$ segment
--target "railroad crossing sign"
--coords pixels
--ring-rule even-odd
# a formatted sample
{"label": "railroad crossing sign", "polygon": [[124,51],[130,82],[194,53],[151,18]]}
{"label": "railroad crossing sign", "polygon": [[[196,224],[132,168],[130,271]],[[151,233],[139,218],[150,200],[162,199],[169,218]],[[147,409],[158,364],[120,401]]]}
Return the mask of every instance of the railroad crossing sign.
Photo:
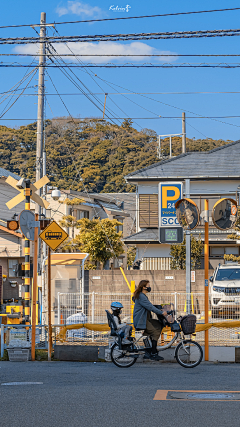
{"label": "railroad crossing sign", "polygon": [[[46,209],[48,208],[49,204],[46,200],[42,199],[39,195],[36,194],[37,189],[38,190],[49,182],[49,180],[47,176],[46,175],[43,177],[34,184],[30,184],[31,195],[30,196],[32,200],[42,207]],[[7,177],[6,183],[10,185],[14,188],[20,192],[20,194],[19,194],[6,203],[7,206],[10,210],[18,204],[24,201],[25,199],[24,189],[21,189],[17,187],[17,185],[18,181],[10,176]]]}
{"label": "railroad crossing sign", "polygon": [[51,249],[55,251],[61,244],[62,242],[68,238],[68,234],[54,221],[52,221],[42,232],[39,236]]}

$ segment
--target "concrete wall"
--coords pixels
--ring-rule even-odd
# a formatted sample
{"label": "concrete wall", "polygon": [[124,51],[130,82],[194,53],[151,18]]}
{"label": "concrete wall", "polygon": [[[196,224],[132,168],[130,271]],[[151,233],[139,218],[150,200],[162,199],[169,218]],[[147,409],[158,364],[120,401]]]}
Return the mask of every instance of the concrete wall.
{"label": "concrete wall", "polygon": [[[185,292],[186,288],[186,272],[183,270],[129,270],[125,272],[128,281],[134,280],[136,285],[138,284],[140,280],[145,279],[149,280],[153,291],[158,292]],[[124,279],[120,270],[92,270],[90,271],[85,271],[85,292],[128,292],[128,287]],[[204,270],[196,270],[196,276],[195,283],[192,283],[192,292],[204,292]],[[209,277],[213,274],[213,270],[209,270]]]}

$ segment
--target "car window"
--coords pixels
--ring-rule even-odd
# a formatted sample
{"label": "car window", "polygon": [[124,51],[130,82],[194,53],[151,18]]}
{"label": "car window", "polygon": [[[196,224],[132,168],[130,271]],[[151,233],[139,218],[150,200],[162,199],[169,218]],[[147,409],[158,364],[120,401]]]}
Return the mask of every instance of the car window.
{"label": "car window", "polygon": [[216,276],[215,280],[219,281],[228,280],[240,280],[240,269],[236,269],[232,268],[234,269],[219,269]]}

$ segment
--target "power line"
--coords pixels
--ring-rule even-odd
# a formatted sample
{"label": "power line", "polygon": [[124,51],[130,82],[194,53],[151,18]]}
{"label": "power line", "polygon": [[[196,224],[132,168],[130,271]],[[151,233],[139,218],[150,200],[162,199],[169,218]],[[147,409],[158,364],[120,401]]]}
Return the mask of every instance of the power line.
{"label": "power line", "polygon": [[[100,108],[88,95],[79,85],[79,84],[75,82],[72,76],[70,76],[68,72],[64,70],[64,71],[62,70],[60,65],[58,65],[58,67],[63,74],[87,97],[99,110],[102,111],[103,107],[103,103],[100,101],[94,96],[93,96],[96,102],[98,102],[101,106]],[[70,68],[69,70],[85,88],[89,93],[89,89],[86,86]],[[108,115],[106,114],[107,117],[111,120]],[[58,64],[59,64],[59,60],[57,59]],[[58,92],[55,87],[56,92],[58,93]],[[111,110],[110,112],[109,110],[110,114],[112,114]],[[49,75],[50,79],[52,78]],[[52,49],[55,49],[52,47],[51,45]]]}
{"label": "power line", "polygon": [[[208,91],[210,92],[204,91],[201,91],[197,92],[129,92],[131,93],[125,92],[108,92],[108,95],[117,95],[115,96],[122,95],[185,95],[206,94],[240,94],[240,91],[218,91],[214,92]],[[81,93],[60,93],[61,96],[85,96],[85,94]],[[104,93],[102,92],[88,92],[89,95],[93,94],[94,95],[104,95]],[[37,93],[27,93],[29,94],[25,94],[22,96],[38,96]],[[56,93],[47,93],[47,96],[58,96],[58,94]],[[11,91],[8,91],[0,93],[0,96],[9,93],[11,93]],[[29,88],[33,88],[36,86],[28,86],[28,90]],[[12,96],[17,96],[17,94],[13,93],[12,92]],[[15,89],[14,92],[17,91],[21,90],[21,88],[19,89]]]}
{"label": "power line", "polygon": [[[157,120],[166,119],[182,119],[182,116],[170,116],[148,117],[131,117],[128,116],[124,117],[112,117],[109,119],[115,119],[124,120],[128,119],[133,120],[146,120],[159,119]],[[240,115],[229,115],[227,116],[195,116],[197,117],[188,116],[187,119],[213,119],[234,118],[240,118]],[[82,118],[76,117],[71,117],[75,120],[81,121],[85,120],[100,121],[105,122],[108,120],[103,119],[103,118],[91,117],[86,117]],[[15,120],[24,121],[26,121],[24,120],[37,122],[38,119],[34,118],[10,118],[6,119],[0,119],[1,120],[6,120],[10,121]],[[70,119],[67,117],[54,117],[56,118],[49,119],[47,118],[46,120],[56,121],[59,120],[64,120],[66,121]],[[197,113],[192,113],[195,114]],[[230,123],[225,123],[228,124]]]}
{"label": "power line", "polygon": [[[67,42],[77,43],[75,42],[87,42],[110,41],[117,41],[140,40],[168,39],[183,38],[217,37],[234,36],[240,36],[240,29],[221,29],[219,30],[202,30],[192,31],[170,32],[139,33],[117,34],[102,35],[62,36],[49,36],[44,38],[44,42],[61,43],[64,41]],[[0,44],[26,44],[39,43],[39,37],[19,37],[15,38],[0,38]]]}
{"label": "power line", "polygon": [[[183,111],[184,110],[191,114],[193,114],[197,117],[203,117],[203,116],[197,113],[195,113],[191,111],[171,105],[155,99],[153,98],[148,98],[150,97],[143,95],[139,95],[147,99],[150,99],[154,101],[167,106],[173,108]],[[215,121],[219,121],[220,123],[227,124],[231,126],[238,127],[240,127],[239,125],[236,125],[231,123],[223,122],[212,117],[211,119],[210,117],[208,118]],[[118,87],[124,90],[128,90],[129,92],[131,91],[122,86],[118,85],[114,83],[110,83],[112,84],[116,87]],[[109,84],[109,82],[105,80],[98,77],[100,79],[108,84]]]}
{"label": "power line", "polygon": [[[169,53],[163,54],[51,54],[47,53],[40,56],[55,57],[239,57],[240,55],[240,54],[167,54]],[[34,56],[36,57],[41,55],[36,53],[32,54],[18,53],[12,53],[10,54],[0,54],[0,56],[11,56],[30,57]]]}
{"label": "power line", "polygon": [[[134,19],[151,18],[159,17],[176,16],[185,15],[198,14],[207,13],[220,12],[233,11],[240,10],[240,8],[225,8],[223,9],[204,10],[198,11],[181,12],[162,14],[149,15],[135,16],[123,17],[113,18],[93,19],[89,20],[73,21],[56,22],[45,24],[45,25],[54,27],[55,25],[72,24],[82,23],[97,22],[113,21],[124,20]],[[31,27],[35,27],[33,26],[40,27],[39,23],[35,24],[20,24],[4,26],[0,26],[0,29],[7,28]]]}
{"label": "power line", "polygon": [[191,63],[185,64],[186,63],[174,65],[176,64],[167,63],[159,65],[149,63],[145,64],[114,64],[108,63],[110,64],[101,65],[93,63],[84,63],[84,65],[78,65],[74,64],[62,65],[47,64],[43,65],[42,64],[38,65],[20,64],[0,64],[0,68],[26,68],[30,67],[37,68],[41,67],[50,68],[168,68],[166,69],[173,68],[224,68],[229,69],[240,68],[240,63],[232,64],[222,63],[216,64],[212,63],[205,63],[199,64],[195,63],[189,64]]}

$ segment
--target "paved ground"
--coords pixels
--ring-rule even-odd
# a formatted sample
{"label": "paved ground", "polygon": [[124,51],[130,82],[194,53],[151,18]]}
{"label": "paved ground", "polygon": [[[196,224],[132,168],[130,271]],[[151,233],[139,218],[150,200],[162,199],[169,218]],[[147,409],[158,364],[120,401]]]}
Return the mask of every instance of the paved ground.
{"label": "paved ground", "polygon": [[[240,364],[218,364],[202,363],[199,367],[192,369],[185,369],[176,364],[136,364],[128,369],[120,369],[109,363],[47,362],[32,362],[24,363],[0,362],[0,425],[14,427],[81,427],[123,427],[152,427],[191,427],[207,427],[224,426],[239,427],[240,423],[239,414],[239,402],[233,401],[218,402],[200,401],[159,401],[153,400],[157,390],[215,390],[240,391],[240,382],[239,378]],[[1,384],[8,382],[21,382],[19,381],[44,382],[40,385],[6,386]]]}

